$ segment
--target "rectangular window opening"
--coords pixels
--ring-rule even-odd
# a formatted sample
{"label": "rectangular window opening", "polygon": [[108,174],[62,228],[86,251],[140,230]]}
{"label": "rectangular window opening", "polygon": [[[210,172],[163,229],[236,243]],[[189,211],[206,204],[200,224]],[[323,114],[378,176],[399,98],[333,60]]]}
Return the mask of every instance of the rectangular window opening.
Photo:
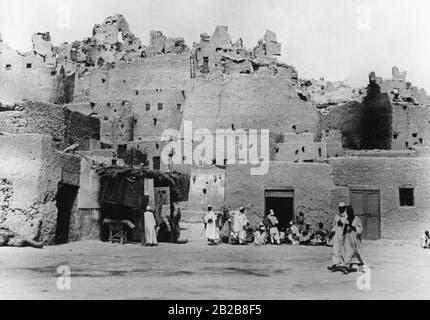
{"label": "rectangular window opening", "polygon": [[399,194],[400,206],[406,207],[407,206],[414,206],[414,188],[406,187],[401,187],[403,188],[399,188]]}

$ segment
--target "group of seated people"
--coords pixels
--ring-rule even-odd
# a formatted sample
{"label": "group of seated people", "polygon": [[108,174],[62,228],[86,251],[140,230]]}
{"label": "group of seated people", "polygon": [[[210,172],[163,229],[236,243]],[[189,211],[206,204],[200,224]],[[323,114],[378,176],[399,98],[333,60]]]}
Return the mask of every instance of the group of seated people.
{"label": "group of seated people", "polygon": [[324,227],[322,222],[318,223],[317,229],[315,230],[307,223],[305,223],[304,215],[301,211],[295,220],[290,220],[289,227],[278,227],[279,223],[272,209],[270,212],[257,227],[254,233],[254,242],[256,245],[273,244],[279,245],[282,243],[293,245],[330,245],[330,234]]}
{"label": "group of seated people", "polygon": [[289,223],[289,227],[280,227],[279,222],[273,210],[271,210],[255,228],[251,227],[247,218],[243,206],[236,211],[232,212],[226,210],[219,216],[212,211],[212,207],[208,205],[208,211],[204,218],[206,233],[208,244],[212,245],[220,243],[241,244],[253,243],[257,245],[273,244],[280,245],[283,243],[295,245],[331,245],[330,233],[324,227],[321,221],[315,231],[309,224],[305,223],[304,213],[300,212],[298,216]]}

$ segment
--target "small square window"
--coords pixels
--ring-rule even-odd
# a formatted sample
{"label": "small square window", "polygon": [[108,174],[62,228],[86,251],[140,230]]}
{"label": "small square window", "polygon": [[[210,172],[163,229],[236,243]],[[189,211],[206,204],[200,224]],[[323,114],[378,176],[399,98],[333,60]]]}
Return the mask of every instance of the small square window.
{"label": "small square window", "polygon": [[148,102],[145,106],[145,111],[149,111],[150,109],[150,105]]}
{"label": "small square window", "polygon": [[32,64],[31,63],[27,63],[26,66],[27,69],[31,69],[32,68]]}
{"label": "small square window", "polygon": [[414,206],[414,189],[412,188],[399,188],[399,192],[400,206]]}
{"label": "small square window", "polygon": [[158,110],[162,110],[163,108],[163,104],[162,103],[158,103],[157,107],[158,105]]}
{"label": "small square window", "polygon": [[7,70],[11,70],[11,64],[6,64],[5,69]]}

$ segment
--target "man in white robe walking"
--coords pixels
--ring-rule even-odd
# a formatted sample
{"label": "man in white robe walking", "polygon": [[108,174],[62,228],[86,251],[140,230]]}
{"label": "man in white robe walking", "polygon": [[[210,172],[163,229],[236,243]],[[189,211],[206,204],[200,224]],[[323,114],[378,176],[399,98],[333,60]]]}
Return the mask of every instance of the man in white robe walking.
{"label": "man in white robe walking", "polygon": [[345,237],[344,232],[344,227],[347,222],[346,205],[344,202],[340,202],[338,206],[338,212],[335,216],[333,222],[332,233],[331,233],[333,244],[332,265],[326,268],[332,271],[336,271],[336,266],[343,266],[344,262],[344,241]]}

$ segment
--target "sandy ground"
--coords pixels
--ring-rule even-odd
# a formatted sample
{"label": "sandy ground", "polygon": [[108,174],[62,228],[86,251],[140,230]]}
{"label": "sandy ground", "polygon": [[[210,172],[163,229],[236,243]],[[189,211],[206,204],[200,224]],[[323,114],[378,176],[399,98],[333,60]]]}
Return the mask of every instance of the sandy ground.
{"label": "sandy ground", "polygon": [[[258,247],[253,245],[243,246],[220,245],[208,246],[201,240],[182,245],[162,244],[157,247],[144,247],[134,244],[119,245],[94,241],[82,241],[64,245],[47,247],[43,249],[0,247],[0,299],[227,299],[430,299],[430,250],[419,249],[416,243],[380,240],[363,242],[366,261],[370,268],[370,289],[358,289],[357,280],[363,273],[344,274],[327,272],[326,267],[330,262],[331,248],[323,247],[288,246],[289,245]],[[71,267],[71,290],[57,289],[57,268],[60,264]]]}

